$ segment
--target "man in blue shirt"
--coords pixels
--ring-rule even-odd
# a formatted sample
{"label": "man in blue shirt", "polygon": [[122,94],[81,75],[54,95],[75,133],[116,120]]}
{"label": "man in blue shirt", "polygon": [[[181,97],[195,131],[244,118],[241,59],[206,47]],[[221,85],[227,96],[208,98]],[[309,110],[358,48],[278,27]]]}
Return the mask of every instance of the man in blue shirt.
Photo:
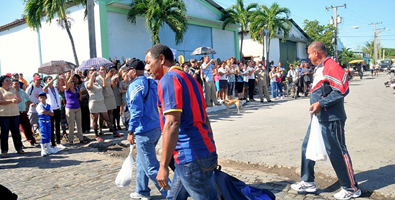
{"label": "man in blue shirt", "polygon": [[[157,92],[157,83],[152,79],[147,79],[144,75],[144,70],[145,66],[143,62],[137,59],[134,59],[129,66],[128,76],[132,79],[132,83],[128,87],[126,95],[127,107],[130,113],[130,118],[128,130],[128,137],[127,139],[130,144],[136,144],[137,148],[136,171],[136,187],[135,192],[130,194],[131,198],[142,199],[150,199],[150,189],[148,186],[148,180],[151,179],[159,190],[160,188],[156,179],[159,168],[159,163],[156,157],[156,153],[155,148],[161,136],[161,132],[157,104],[158,99]],[[166,196],[168,192],[161,191],[162,195]]]}

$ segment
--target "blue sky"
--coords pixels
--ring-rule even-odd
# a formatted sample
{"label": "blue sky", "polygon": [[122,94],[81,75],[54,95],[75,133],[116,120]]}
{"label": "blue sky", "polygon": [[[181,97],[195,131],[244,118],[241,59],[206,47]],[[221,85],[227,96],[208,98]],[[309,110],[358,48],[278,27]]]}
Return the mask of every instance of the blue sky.
{"label": "blue sky", "polygon": [[[303,23],[304,19],[313,20],[317,19],[322,24],[328,24],[330,19],[333,14],[333,10],[326,11],[324,6],[338,6],[346,3],[347,8],[338,8],[338,15],[344,18],[342,22],[339,26],[339,36],[345,47],[355,50],[360,50],[365,43],[373,40],[373,25],[367,25],[369,24],[379,22],[383,23],[377,25],[377,29],[384,29],[384,27],[391,30],[383,30],[381,33],[381,42],[382,46],[390,48],[395,48],[395,20],[392,16],[395,6],[395,1],[381,0],[370,1],[368,0],[334,0],[328,1],[318,0],[314,1],[310,0],[301,0],[297,1],[293,0],[281,0],[277,1],[267,0],[244,0],[245,4],[254,3],[269,5],[269,6],[274,2],[278,2],[280,6],[289,8],[291,12],[291,17],[303,28]],[[21,18],[24,9],[23,0],[0,0],[0,26]],[[236,0],[215,0],[221,7],[228,8],[231,4],[236,4]],[[352,26],[359,26],[359,29],[353,29]]]}

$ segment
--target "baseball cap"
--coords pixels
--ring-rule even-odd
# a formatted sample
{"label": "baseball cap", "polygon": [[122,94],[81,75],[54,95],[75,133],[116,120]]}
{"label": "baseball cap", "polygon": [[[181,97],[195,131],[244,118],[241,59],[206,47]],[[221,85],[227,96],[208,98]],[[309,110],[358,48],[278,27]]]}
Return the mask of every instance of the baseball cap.
{"label": "baseball cap", "polygon": [[145,69],[145,65],[144,62],[140,61],[142,60],[137,59],[133,59],[129,65],[129,67],[130,69],[143,70]]}
{"label": "baseball cap", "polygon": [[41,80],[43,79],[39,76],[36,76],[32,79],[34,80],[32,81]]}
{"label": "baseball cap", "polygon": [[40,92],[38,96],[43,96],[47,97],[46,93],[44,92]]}
{"label": "baseball cap", "polygon": [[12,77],[12,74],[10,73],[6,73],[6,76]]}

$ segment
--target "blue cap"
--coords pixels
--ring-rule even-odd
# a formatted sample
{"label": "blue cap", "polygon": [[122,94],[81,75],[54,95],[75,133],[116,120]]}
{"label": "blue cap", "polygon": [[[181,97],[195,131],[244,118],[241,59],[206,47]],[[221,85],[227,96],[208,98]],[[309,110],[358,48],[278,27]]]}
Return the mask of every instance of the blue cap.
{"label": "blue cap", "polygon": [[40,92],[38,96],[43,96],[47,97],[46,93],[44,92]]}

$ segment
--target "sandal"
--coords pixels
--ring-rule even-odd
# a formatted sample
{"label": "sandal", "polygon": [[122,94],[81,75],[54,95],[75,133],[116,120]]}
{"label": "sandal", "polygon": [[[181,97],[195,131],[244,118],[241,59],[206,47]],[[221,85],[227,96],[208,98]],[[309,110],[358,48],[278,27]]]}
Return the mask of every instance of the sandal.
{"label": "sandal", "polygon": [[9,158],[8,153],[2,153],[2,157],[5,158]]}
{"label": "sandal", "polygon": [[96,141],[101,142],[105,141],[100,137],[98,137],[97,136]]}
{"label": "sandal", "polygon": [[26,153],[22,150],[17,151],[18,154],[24,154]]}

